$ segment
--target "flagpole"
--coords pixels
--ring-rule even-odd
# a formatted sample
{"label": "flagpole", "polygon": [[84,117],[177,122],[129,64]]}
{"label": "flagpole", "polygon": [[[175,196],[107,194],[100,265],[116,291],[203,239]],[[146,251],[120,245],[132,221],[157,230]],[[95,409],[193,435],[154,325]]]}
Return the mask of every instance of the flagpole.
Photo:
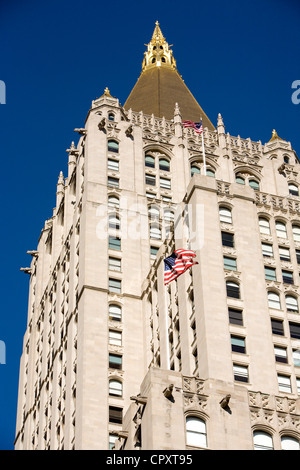
{"label": "flagpole", "polygon": [[169,331],[168,324],[168,309],[167,294],[167,290],[168,288],[165,284],[164,288],[165,296],[164,302],[165,300],[165,320],[166,338],[166,357],[167,369],[170,370],[170,362],[169,343],[169,338],[168,329]]}
{"label": "flagpole", "polygon": [[204,138],[203,133],[204,135],[204,131],[202,119],[201,117],[202,133],[202,143],[203,159],[203,163],[204,175],[206,175],[206,164],[205,151],[204,142]]}

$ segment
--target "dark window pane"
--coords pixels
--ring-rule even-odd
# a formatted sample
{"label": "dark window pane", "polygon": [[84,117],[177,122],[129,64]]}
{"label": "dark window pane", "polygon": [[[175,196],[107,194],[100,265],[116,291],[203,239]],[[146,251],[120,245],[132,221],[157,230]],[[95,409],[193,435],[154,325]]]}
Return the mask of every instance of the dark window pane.
{"label": "dark window pane", "polygon": [[271,320],[272,334],[280,335],[282,336],[284,335],[283,322],[284,321],[272,319]]}
{"label": "dark window pane", "polygon": [[234,247],[234,238],[233,234],[226,232],[222,232],[222,244],[223,246]]}
{"label": "dark window pane", "polygon": [[242,326],[243,324],[242,311],[231,308],[228,309],[229,318],[229,322],[232,324],[240,325]]}

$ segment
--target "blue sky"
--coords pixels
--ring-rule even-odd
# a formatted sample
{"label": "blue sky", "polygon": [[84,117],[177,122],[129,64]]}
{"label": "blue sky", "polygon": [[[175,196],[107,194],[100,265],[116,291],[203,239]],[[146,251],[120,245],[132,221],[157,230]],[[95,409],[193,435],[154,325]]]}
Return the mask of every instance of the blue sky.
{"label": "blue sky", "polygon": [[187,3],[177,0],[156,2],[115,0],[111,3],[92,0],[54,0],[50,2],[34,0],[0,0],[0,79],[6,83],[6,105],[0,104],[1,163],[2,177],[2,219],[1,244],[2,250],[0,336],[6,347],[6,364],[0,364],[0,449],[13,449],[18,387],[19,364],[27,318],[28,276],[19,271],[20,267],[28,266],[31,260],[25,251],[35,249],[44,221],[51,217],[55,201],[56,184],[60,170],[67,174],[67,155],[65,151],[78,137],[73,128],[83,127],[92,100],[102,95],[105,86],[124,103],[140,73],[145,46],[150,40],[157,19],[167,41],[172,47],[179,71],[189,88],[212,122],[216,125],[218,112],[222,114],[227,132],[235,136],[267,142],[274,127],[280,136],[290,142],[300,158],[300,105],[292,104],[292,82],[300,80],[299,39],[300,4],[298,0],[219,0]]}

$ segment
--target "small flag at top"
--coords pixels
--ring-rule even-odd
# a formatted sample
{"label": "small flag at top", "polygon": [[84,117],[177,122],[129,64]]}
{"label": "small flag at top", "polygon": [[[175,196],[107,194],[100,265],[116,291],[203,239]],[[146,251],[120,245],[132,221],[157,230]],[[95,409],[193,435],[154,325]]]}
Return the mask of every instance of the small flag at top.
{"label": "small flag at top", "polygon": [[199,263],[193,259],[196,255],[194,251],[188,250],[179,249],[175,251],[170,256],[164,259],[164,284],[166,285],[170,282],[174,280],[192,266]]}
{"label": "small flag at top", "polygon": [[203,133],[203,125],[202,120],[201,118],[201,122],[186,121],[182,121],[182,124],[184,128],[190,127],[194,128],[196,133]]}

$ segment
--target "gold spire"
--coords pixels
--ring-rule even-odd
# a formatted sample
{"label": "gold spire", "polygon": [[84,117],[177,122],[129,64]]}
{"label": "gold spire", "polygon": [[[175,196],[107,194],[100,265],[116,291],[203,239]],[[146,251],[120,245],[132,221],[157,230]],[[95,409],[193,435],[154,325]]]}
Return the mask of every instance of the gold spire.
{"label": "gold spire", "polygon": [[271,142],[275,140],[285,140],[281,138],[280,138],[277,133],[275,129],[273,129],[272,134],[272,136],[270,140],[268,141]]}
{"label": "gold spire", "polygon": [[177,70],[176,69],[176,62],[173,56],[173,52],[169,48],[169,46],[164,37],[160,28],[158,21],[156,21],[154,31],[150,42],[147,46],[147,50],[142,64],[142,71],[148,70],[148,69],[156,67],[165,67]]}

